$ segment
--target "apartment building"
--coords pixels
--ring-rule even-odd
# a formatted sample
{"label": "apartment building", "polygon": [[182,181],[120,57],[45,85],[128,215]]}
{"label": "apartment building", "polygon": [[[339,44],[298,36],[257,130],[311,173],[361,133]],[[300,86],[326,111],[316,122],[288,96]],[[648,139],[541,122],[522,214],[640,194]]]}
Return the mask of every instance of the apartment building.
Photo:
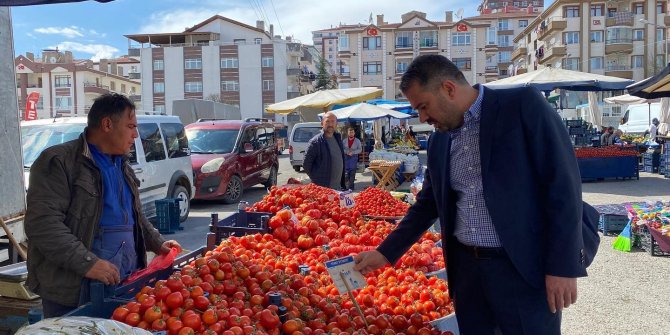
{"label": "apartment building", "polygon": [[415,57],[425,54],[440,54],[452,60],[463,72],[470,83],[484,83],[510,75],[511,56],[513,49],[512,41],[515,34],[523,30],[527,24],[539,14],[538,8],[514,8],[510,7],[498,12],[490,12],[475,17],[454,19],[453,11],[446,11],[443,20],[429,20],[424,12],[414,11],[403,14],[399,23],[385,23],[383,15],[377,15],[375,24],[341,25],[336,29],[316,31],[321,34],[321,47],[325,47],[324,33],[329,33],[336,37],[337,55],[332,59],[338,79],[338,84],[340,88],[374,86],[382,88],[386,99],[402,99],[403,97],[398,87],[403,73]]}
{"label": "apartment building", "polygon": [[101,71],[120,75],[125,78],[140,82],[141,65],[139,57],[131,57],[126,55],[118,58],[110,59],[101,59],[97,62],[93,63],[94,68]]}
{"label": "apartment building", "polygon": [[140,94],[141,90],[141,84],[117,74],[98,70],[94,68],[93,62],[89,60],[74,60],[70,51],[61,52],[56,50],[44,50],[40,58],[36,58],[33,53],[26,53],[15,58],[17,93],[21,115],[25,115],[26,99],[31,92],[39,92],[39,98],[37,106],[37,118],[48,118],[64,116],[83,116],[87,114],[95,98],[103,94],[113,92],[127,95],[139,106],[141,102]]}
{"label": "apartment building", "polygon": [[337,66],[336,62],[338,54],[338,38],[342,25],[338,27],[314,31],[312,33],[312,39],[314,47],[318,50],[321,56],[327,61],[330,66],[329,69],[331,73],[337,73]]}
{"label": "apartment building", "polygon": [[538,8],[540,12],[544,6],[544,1],[542,0],[518,1],[500,0],[483,0],[477,10],[482,14],[489,14],[507,10],[514,8],[518,9],[531,7]]}
{"label": "apartment building", "polygon": [[641,80],[656,73],[668,63],[667,54],[667,27],[670,22],[670,18],[667,13],[667,2],[654,0],[638,1],[631,0],[611,1],[591,1],[555,0],[537,19],[532,22],[514,39],[515,47],[512,57],[515,68],[524,71],[532,71],[548,66],[607,75],[636,80]]}
{"label": "apartment building", "polygon": [[141,70],[143,108],[172,115],[172,101],[184,99],[214,99],[240,107],[242,118],[275,117],[264,113],[265,106],[300,95],[299,86],[289,83],[289,78],[300,76],[300,60],[303,55],[303,46],[289,38],[283,39],[279,36],[273,36],[273,26],[266,32],[264,21],[257,21],[255,27],[222,16],[216,15],[180,33],[166,33],[126,35],[129,41],[129,56],[138,56],[142,65]]}

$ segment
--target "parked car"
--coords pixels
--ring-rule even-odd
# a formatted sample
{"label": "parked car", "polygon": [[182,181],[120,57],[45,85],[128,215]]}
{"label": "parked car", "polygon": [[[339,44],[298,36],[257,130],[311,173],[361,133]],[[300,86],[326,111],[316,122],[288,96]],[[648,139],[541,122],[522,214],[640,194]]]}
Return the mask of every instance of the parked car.
{"label": "parked car", "polygon": [[227,120],[213,120],[209,119],[186,125],[186,133],[189,141],[196,188],[195,199],[212,199],[221,200],[225,203],[231,204],[239,201],[244,189],[259,184],[269,187],[276,185],[279,165],[276,144],[275,127],[265,119]]}
{"label": "parked car", "polygon": [[313,137],[321,132],[322,126],[320,122],[306,122],[295,124],[292,129],[289,142],[289,152],[290,162],[296,172],[300,172],[309,140]]}
{"label": "parked car", "polygon": [[646,104],[641,104],[629,105],[625,111],[620,123],[619,129],[628,134],[643,134],[649,130],[652,118],[659,118],[660,114],[660,103],[653,103],[649,104],[645,103]]}
{"label": "parked car", "polygon": [[[180,222],[186,221],[190,211],[190,200],[194,194],[193,174],[188,144],[183,125],[177,116],[153,116],[137,115],[139,137],[135,139],[135,143],[131,149],[129,160],[136,176],[140,181],[139,193],[143,211],[146,217],[152,220],[156,215],[155,200],[167,198],[180,198]],[[87,125],[87,118],[83,117],[62,118],[25,121],[21,122],[21,131],[26,184],[27,189],[28,185],[30,167],[43,150],[54,145],[77,139]]]}

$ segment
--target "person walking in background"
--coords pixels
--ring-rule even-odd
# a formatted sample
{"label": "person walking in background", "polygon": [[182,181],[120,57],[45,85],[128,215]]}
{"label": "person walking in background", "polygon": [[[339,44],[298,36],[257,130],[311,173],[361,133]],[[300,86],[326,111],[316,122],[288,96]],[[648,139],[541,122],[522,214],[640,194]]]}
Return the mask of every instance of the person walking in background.
{"label": "person walking in background", "polygon": [[658,133],[658,127],[660,123],[658,119],[657,118],[653,118],[652,123],[649,130],[650,140],[656,142],[657,137]]}
{"label": "person walking in background", "polygon": [[340,134],[336,132],[337,118],[332,112],[328,112],[323,116],[322,123],[322,132],[316,135],[309,141],[304,158],[303,167],[313,183],[322,186],[331,188],[337,190],[343,190],[345,187],[344,162],[345,159],[342,139]]}
{"label": "person walking in background", "polygon": [[349,127],[347,131],[348,137],[342,141],[343,143],[345,155],[345,187],[350,190],[355,190],[354,184],[358,161],[358,155],[362,152],[362,148],[361,143],[359,139],[355,137],[355,130],[353,127]]}
{"label": "person walking in background", "polygon": [[603,132],[600,137],[600,145],[603,146],[607,146],[608,144],[609,137],[612,135],[613,128],[611,127],[608,127],[604,128]]}

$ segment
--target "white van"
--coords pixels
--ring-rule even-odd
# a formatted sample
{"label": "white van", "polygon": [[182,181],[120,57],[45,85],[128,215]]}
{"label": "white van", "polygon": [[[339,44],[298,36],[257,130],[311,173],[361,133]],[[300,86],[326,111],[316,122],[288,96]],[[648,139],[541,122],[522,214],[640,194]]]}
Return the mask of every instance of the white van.
{"label": "white van", "polygon": [[292,129],[289,140],[289,154],[290,162],[296,172],[299,172],[302,166],[305,154],[309,140],[321,132],[322,126],[320,122],[305,122],[295,124]]}
{"label": "white van", "polygon": [[618,128],[625,133],[642,134],[649,130],[652,118],[659,118],[660,112],[660,103],[645,104],[637,104],[628,106],[621,120],[621,124]]}
{"label": "white van", "polygon": [[[129,158],[132,167],[140,183],[139,193],[143,211],[147,218],[152,218],[156,216],[155,200],[167,198],[180,198],[180,222],[186,221],[190,211],[190,201],[195,193],[192,167],[189,148],[183,125],[177,116],[158,116],[137,115],[139,137],[135,139]],[[28,188],[29,173],[30,167],[43,150],[54,145],[77,139],[88,123],[86,117],[60,118],[21,122],[21,134],[26,188]]]}

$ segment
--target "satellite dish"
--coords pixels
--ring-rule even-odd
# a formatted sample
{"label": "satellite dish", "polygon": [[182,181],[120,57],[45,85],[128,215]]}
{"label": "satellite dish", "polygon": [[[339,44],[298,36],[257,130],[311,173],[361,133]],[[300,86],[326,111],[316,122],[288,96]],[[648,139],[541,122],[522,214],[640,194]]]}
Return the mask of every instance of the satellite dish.
{"label": "satellite dish", "polygon": [[557,40],[553,37],[552,37],[549,42],[550,45],[553,45],[556,41]]}
{"label": "satellite dish", "polygon": [[459,8],[456,13],[455,16],[459,18],[459,21],[462,17],[463,11],[463,8]]}

